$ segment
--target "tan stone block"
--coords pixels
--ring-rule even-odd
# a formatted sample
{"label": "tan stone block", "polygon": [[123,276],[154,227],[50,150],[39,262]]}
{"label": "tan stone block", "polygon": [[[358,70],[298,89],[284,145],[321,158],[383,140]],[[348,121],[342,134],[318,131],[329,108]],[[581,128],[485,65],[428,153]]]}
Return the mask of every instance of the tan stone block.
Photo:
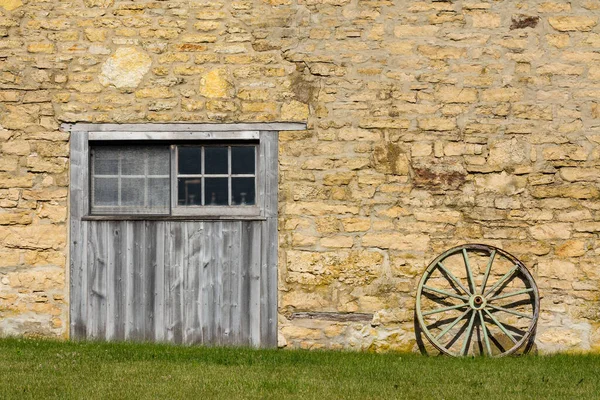
{"label": "tan stone block", "polygon": [[293,100],[291,102],[285,103],[281,106],[281,119],[284,121],[306,121],[309,116],[309,105]]}
{"label": "tan stone block", "polygon": [[215,30],[221,27],[221,23],[217,21],[199,21],[194,24],[195,29],[203,32],[207,32]]}
{"label": "tan stone block", "polygon": [[432,151],[432,144],[430,143],[422,143],[418,142],[413,144],[411,148],[411,155],[414,157],[418,157],[427,156],[431,155]]}
{"label": "tan stone block", "polygon": [[501,174],[483,174],[475,177],[475,185],[478,190],[485,192],[495,192],[507,195],[514,195],[521,192],[527,186],[527,178],[524,176],[520,176],[510,175],[503,171]]}
{"label": "tan stone block", "polygon": [[37,43],[32,43],[27,46],[27,51],[31,53],[39,53],[50,54],[55,52],[56,48],[54,44],[53,43],[45,42],[41,42]]}
{"label": "tan stone block", "polygon": [[300,233],[294,232],[292,235],[292,245],[295,246],[301,247],[310,246],[314,246],[317,242],[318,238],[314,236],[306,235]]}
{"label": "tan stone block", "polygon": [[559,31],[589,31],[597,25],[598,18],[586,16],[563,16],[549,17],[548,21],[551,26],[555,29]]}
{"label": "tan stone block", "polygon": [[6,247],[30,249],[63,249],[66,242],[66,227],[53,225],[29,225],[24,227],[14,226],[0,226],[0,239]]}
{"label": "tan stone block", "polygon": [[411,121],[407,119],[402,119],[396,118],[392,119],[388,118],[362,118],[359,122],[359,127],[369,129],[373,128],[380,129],[409,129]]}
{"label": "tan stone block", "polygon": [[18,213],[0,213],[0,225],[26,225],[32,223],[32,218],[29,212],[20,212]]}
{"label": "tan stone block", "polygon": [[462,214],[458,211],[426,210],[428,211],[418,211],[414,212],[415,219],[418,221],[431,222],[442,223],[455,224],[459,222],[462,218]]}
{"label": "tan stone block", "polygon": [[569,240],[558,246],[555,251],[556,256],[562,258],[579,257],[585,255],[587,248],[586,242],[582,240]]}
{"label": "tan stone block", "polygon": [[325,176],[323,180],[324,185],[332,186],[347,185],[355,178],[356,174],[352,172],[345,172],[341,173],[331,174]]}
{"label": "tan stone block", "polygon": [[272,114],[276,113],[278,108],[278,103],[272,102],[254,102],[250,103],[246,102],[242,102],[242,112],[264,112]]}
{"label": "tan stone block", "polygon": [[0,173],[0,189],[5,188],[30,188],[33,186],[33,182],[34,174],[28,174],[17,176],[7,173]]}
{"label": "tan stone block", "polygon": [[227,71],[224,69],[214,69],[203,75],[200,82],[199,94],[205,97],[212,98],[224,98],[231,97],[233,87],[232,86],[227,77]]}
{"label": "tan stone block", "polygon": [[91,28],[85,28],[84,32],[86,39],[92,42],[102,42],[106,40],[107,34],[107,30],[105,29]]}
{"label": "tan stone block", "polygon": [[435,60],[448,59],[458,59],[463,57],[466,53],[466,49],[457,47],[445,46],[421,45],[417,47],[418,52],[424,56],[428,57]]}
{"label": "tan stone block", "polygon": [[575,222],[574,227],[575,231],[580,232],[588,232],[593,233],[600,232],[600,222]]}
{"label": "tan stone block", "polygon": [[536,198],[560,197],[580,199],[595,199],[600,198],[600,190],[592,185],[588,184],[570,184],[568,185],[546,186],[537,186],[530,190],[532,196]]}
{"label": "tan stone block", "polygon": [[31,154],[31,147],[29,142],[24,140],[13,140],[11,141],[2,143],[2,151],[4,154],[27,155]]}
{"label": "tan stone block", "polygon": [[167,98],[171,98],[175,96],[175,93],[170,89],[166,87],[156,87],[152,88],[146,88],[139,90],[135,92],[135,98],[149,98],[154,99]]}
{"label": "tan stone block", "polygon": [[322,338],[323,333],[321,329],[313,329],[296,326],[289,325],[281,328],[281,332],[286,340],[316,340]]}
{"label": "tan stone block", "polygon": [[38,211],[38,216],[41,218],[46,218],[50,220],[55,223],[65,222],[67,213],[67,207],[62,205],[55,205],[47,203],[43,203]]}
{"label": "tan stone block", "polygon": [[114,4],[114,0],[84,0],[84,4],[88,7],[93,7],[106,8],[110,7]]}
{"label": "tan stone block", "polygon": [[446,103],[471,103],[477,101],[477,90],[470,88],[463,88],[452,86],[442,86],[435,93],[435,98],[440,101]]}
{"label": "tan stone block", "polygon": [[596,181],[600,180],[600,168],[585,168],[568,167],[560,169],[560,174],[561,178],[565,180],[570,182],[579,181]]}
{"label": "tan stone block", "polygon": [[67,198],[68,190],[65,188],[59,188],[55,189],[44,189],[28,190],[24,190],[22,194],[23,199],[28,200],[33,200],[37,201],[42,200],[42,201],[55,200],[62,200]]}
{"label": "tan stone block", "polygon": [[349,236],[336,236],[332,237],[323,238],[319,241],[321,246],[327,248],[352,248],[354,241],[353,237]]}
{"label": "tan stone block", "polygon": [[488,12],[472,12],[470,14],[472,19],[472,23],[474,28],[480,28],[489,29],[498,28],[501,23],[501,15]]}
{"label": "tan stone block", "polygon": [[436,36],[436,34],[440,28],[436,26],[428,25],[421,26],[409,25],[398,25],[394,27],[394,33],[395,37],[399,38],[414,37],[426,37],[430,38]]}
{"label": "tan stone block", "polygon": [[587,160],[589,153],[587,149],[581,146],[573,145],[563,145],[559,146],[549,146],[543,149],[542,153],[545,160],[566,160],[583,161]]}
{"label": "tan stone block", "polygon": [[396,232],[391,232],[389,233],[368,233],[363,236],[361,241],[362,247],[373,247],[385,249],[408,251],[424,251],[428,249],[430,240],[429,236],[420,234],[403,234]]}
{"label": "tan stone block", "polygon": [[324,217],[322,218],[316,218],[315,222],[318,232],[323,233],[335,233],[340,231],[340,220],[336,217]]}
{"label": "tan stone block", "polygon": [[0,250],[0,267],[11,267],[16,266],[20,264],[20,251],[18,250]]}
{"label": "tan stone block", "polygon": [[66,254],[62,251],[38,250],[29,250],[25,252],[25,256],[24,260],[26,265],[35,266],[50,266],[48,265],[63,267],[66,262]]}
{"label": "tan stone block", "polygon": [[571,4],[562,2],[561,3],[557,2],[544,2],[539,5],[537,9],[539,12],[546,13],[567,12],[571,10]]}
{"label": "tan stone block", "polygon": [[521,100],[522,96],[522,90],[515,88],[495,88],[481,91],[481,100],[485,101],[494,102],[503,102],[516,101]]}
{"label": "tan stone block", "polygon": [[0,0],[0,7],[1,7],[8,11],[12,11],[22,6],[23,4],[21,0]]}
{"label": "tan stone block", "polygon": [[578,65],[574,65],[559,63],[551,63],[540,66],[536,70],[536,72],[541,75],[547,74],[548,75],[580,75],[584,73],[585,67]]}
{"label": "tan stone block", "polygon": [[365,232],[369,230],[371,226],[371,221],[366,218],[347,218],[342,220],[343,227],[346,232]]}
{"label": "tan stone block", "polygon": [[533,238],[537,240],[567,239],[571,237],[572,226],[568,223],[550,223],[546,224],[540,224],[530,227],[529,230]]}
{"label": "tan stone block", "polygon": [[331,204],[315,202],[294,202],[285,206],[285,213],[289,215],[311,215],[316,216],[333,214],[334,215],[342,215],[351,214],[355,215],[359,213],[359,207],[355,206],[350,206],[342,204]]}
{"label": "tan stone block", "polygon": [[561,260],[541,260],[538,265],[538,275],[542,277],[547,277],[555,279],[559,279],[564,280],[568,282],[578,275],[577,267],[572,262]]}
{"label": "tan stone block", "polygon": [[138,86],[142,80],[144,76],[150,69],[152,61],[149,55],[143,51],[133,47],[122,47],[117,49],[113,55],[108,58],[106,62],[102,65],[102,70],[99,79],[100,83],[105,86],[111,85],[120,88],[134,88]]}

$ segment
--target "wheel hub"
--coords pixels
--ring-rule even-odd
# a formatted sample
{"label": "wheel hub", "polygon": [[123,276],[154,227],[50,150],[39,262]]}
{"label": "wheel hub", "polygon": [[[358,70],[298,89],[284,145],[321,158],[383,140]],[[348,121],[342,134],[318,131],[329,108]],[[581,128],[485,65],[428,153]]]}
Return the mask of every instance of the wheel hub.
{"label": "wheel hub", "polygon": [[474,295],[470,297],[469,303],[472,309],[477,310],[483,309],[486,305],[487,302],[485,298],[481,295]]}

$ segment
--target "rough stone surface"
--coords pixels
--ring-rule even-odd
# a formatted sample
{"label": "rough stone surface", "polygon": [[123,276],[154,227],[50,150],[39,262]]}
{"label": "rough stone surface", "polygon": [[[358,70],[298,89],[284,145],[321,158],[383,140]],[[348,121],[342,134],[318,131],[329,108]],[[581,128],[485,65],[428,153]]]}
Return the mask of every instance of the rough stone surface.
{"label": "rough stone surface", "polygon": [[[62,122],[130,123],[307,121],[308,131],[279,134],[279,343],[288,347],[350,349],[376,351],[415,349],[413,319],[415,287],[427,264],[448,247],[467,242],[485,242],[504,248],[526,263],[536,278],[543,298],[537,344],[540,351],[600,350],[600,85],[600,10],[594,1],[397,1],[299,0],[187,1],[53,0],[41,1],[0,0],[0,334],[68,335],[67,218],[69,135],[58,128]],[[292,317],[295,312],[323,312],[372,314],[372,320],[337,321]]]}
{"label": "rough stone surface", "polygon": [[99,81],[105,86],[112,85],[118,88],[134,88],[138,86],[142,80],[145,74],[149,71],[152,61],[148,54],[134,47],[125,47],[123,48],[118,48],[113,55],[106,60],[102,66],[101,72],[99,76]]}

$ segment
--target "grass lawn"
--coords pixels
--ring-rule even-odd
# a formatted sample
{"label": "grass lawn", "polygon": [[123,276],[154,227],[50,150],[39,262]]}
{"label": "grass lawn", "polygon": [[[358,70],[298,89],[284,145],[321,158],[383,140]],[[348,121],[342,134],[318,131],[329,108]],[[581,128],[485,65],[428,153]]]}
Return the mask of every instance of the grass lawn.
{"label": "grass lawn", "polygon": [[502,359],[453,359],[446,357],[425,357],[414,354],[386,354],[209,348],[127,343],[79,343],[10,339],[0,339],[0,399],[52,398],[169,399],[239,399],[243,398],[270,399],[292,398],[307,399],[364,399],[387,398],[416,399],[600,399],[600,355],[527,356]]}

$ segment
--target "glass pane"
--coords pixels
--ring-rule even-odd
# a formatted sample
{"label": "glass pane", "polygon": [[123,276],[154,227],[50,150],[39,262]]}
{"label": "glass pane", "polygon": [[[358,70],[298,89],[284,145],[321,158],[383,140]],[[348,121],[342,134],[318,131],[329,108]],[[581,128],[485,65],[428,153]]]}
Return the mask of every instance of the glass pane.
{"label": "glass pane", "polygon": [[170,193],[169,178],[148,178],[148,202],[147,206],[154,208],[159,207],[163,207],[167,208],[169,204],[169,197]]}
{"label": "glass pane", "polygon": [[100,206],[114,206],[118,205],[118,178],[93,178],[93,205]]}
{"label": "glass pane", "polygon": [[201,147],[178,147],[178,174],[201,174],[201,164],[202,160],[201,155]]}
{"label": "glass pane", "polygon": [[228,174],[228,151],[227,147],[221,146],[216,146],[212,147],[205,147],[205,174]]}
{"label": "glass pane", "polygon": [[134,151],[123,151],[121,155],[121,175],[145,175],[145,163],[146,161],[143,153],[138,152]]}
{"label": "glass pane", "polygon": [[232,205],[255,205],[255,178],[232,178]]}
{"label": "glass pane", "polygon": [[201,205],[202,194],[201,189],[201,182],[202,182],[200,178],[178,178],[178,205]]}
{"label": "glass pane", "polygon": [[151,148],[148,153],[148,175],[156,175],[165,177],[169,177],[170,165],[170,152],[168,149],[160,148]]}
{"label": "glass pane", "polygon": [[145,178],[127,178],[123,177],[121,181],[121,206],[145,206]]}
{"label": "glass pane", "polygon": [[228,178],[205,178],[205,205],[209,206],[220,205],[228,205]]}
{"label": "glass pane", "polygon": [[107,151],[103,148],[100,148],[93,151],[93,166],[95,175],[117,175],[119,170],[119,159],[118,154],[116,154],[112,151]]}
{"label": "glass pane", "polygon": [[255,146],[231,146],[232,168],[232,174],[255,174]]}

